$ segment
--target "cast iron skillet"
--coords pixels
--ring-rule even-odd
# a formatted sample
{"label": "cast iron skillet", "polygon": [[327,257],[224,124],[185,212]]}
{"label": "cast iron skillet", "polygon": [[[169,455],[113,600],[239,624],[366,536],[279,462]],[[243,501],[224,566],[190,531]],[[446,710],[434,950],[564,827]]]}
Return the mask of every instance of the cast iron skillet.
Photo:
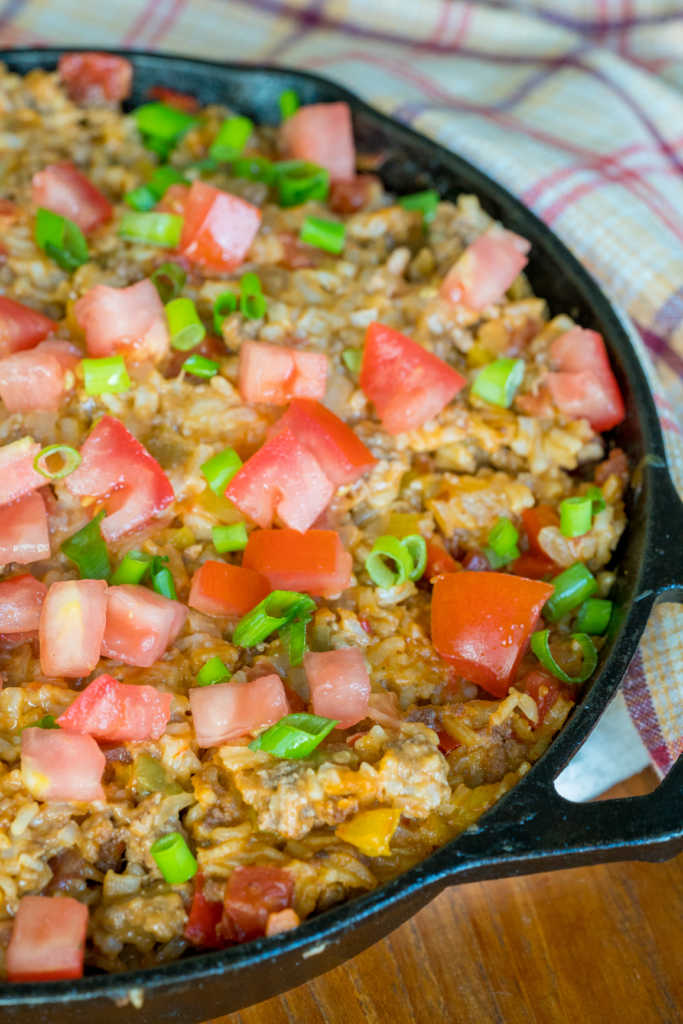
{"label": "cast iron skillet", "polygon": [[[260,123],[279,121],[278,97],[285,88],[295,88],[303,103],[345,100],[351,105],[359,152],[386,154],[380,173],[388,189],[399,194],[432,187],[453,200],[462,191],[474,191],[490,213],[534,243],[528,271],[536,293],[548,299],[552,313],[567,312],[604,335],[627,407],[627,421],[614,432],[614,438],[639,468],[628,504],[629,524],[615,558],[619,576],[613,593],[619,613],[600,657],[600,671],[562,732],[529,774],[474,827],[389,884],[311,919],[292,933],[174,962],[158,968],[114,975],[94,974],[73,982],[0,986],[0,1009],[5,1022],[84,1022],[131,1019],[135,1022],[204,1020],[267,998],[334,967],[393,930],[449,884],[624,859],[663,860],[683,848],[682,800],[683,756],[652,795],[596,804],[572,804],[555,793],[554,779],[590,733],[614,693],[634,653],[652,607],[660,601],[683,601],[683,508],[668,474],[665,451],[653,400],[630,340],[631,328],[561,242],[538,219],[495,182],[461,158],[376,111],[338,85],[314,75],[282,68],[229,65],[172,56],[125,52],[135,67],[134,103],[142,102],[152,84],[165,84],[196,95],[204,102],[223,102]],[[1,55],[11,69],[22,73],[35,68],[53,69],[61,50],[15,50]]]}

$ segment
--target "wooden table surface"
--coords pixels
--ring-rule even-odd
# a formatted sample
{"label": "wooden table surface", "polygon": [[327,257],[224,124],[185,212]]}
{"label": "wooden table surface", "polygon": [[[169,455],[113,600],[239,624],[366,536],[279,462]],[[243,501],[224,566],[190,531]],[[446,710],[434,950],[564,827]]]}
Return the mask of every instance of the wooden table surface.
{"label": "wooden table surface", "polygon": [[[574,869],[459,886],[448,890],[390,936],[342,966],[286,994],[220,1019],[220,1024],[478,1024],[599,1024],[679,1024],[683,1019],[683,856],[662,864],[632,862]],[[610,796],[638,795],[652,789],[654,773],[649,769],[611,791]]]}

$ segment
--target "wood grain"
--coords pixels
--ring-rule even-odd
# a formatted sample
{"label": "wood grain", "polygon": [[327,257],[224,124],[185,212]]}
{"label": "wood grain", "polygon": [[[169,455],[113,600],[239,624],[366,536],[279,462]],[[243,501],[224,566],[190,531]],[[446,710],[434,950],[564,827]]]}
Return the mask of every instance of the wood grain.
{"label": "wood grain", "polygon": [[[281,996],[220,1019],[221,1024],[494,1024],[679,1024],[683,1018],[683,858],[661,864],[629,863],[597,866],[461,886],[448,890],[393,934],[344,965]],[[610,792],[609,796],[639,795],[652,789],[654,773],[649,769]]]}

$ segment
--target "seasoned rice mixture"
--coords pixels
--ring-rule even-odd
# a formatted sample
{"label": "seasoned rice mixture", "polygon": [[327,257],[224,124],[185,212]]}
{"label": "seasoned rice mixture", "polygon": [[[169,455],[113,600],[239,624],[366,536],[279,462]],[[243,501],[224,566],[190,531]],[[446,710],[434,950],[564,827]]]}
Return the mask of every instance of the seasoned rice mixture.
{"label": "seasoned rice mixture", "polygon": [[600,435],[623,418],[623,405],[599,335],[549,311],[524,277],[527,243],[496,226],[471,194],[450,203],[425,194],[403,204],[384,191],[370,154],[354,154],[345,104],[301,108],[285,97],[283,126],[252,128],[220,108],[161,90],[143,112],[121,113],[130,73],[120,58],[70,57],[56,73],[0,74],[0,558],[0,975],[16,980],[79,976],[84,967],[116,971],[275,933],[398,875],[469,826],[525,774],[566,720],[608,628],[612,554],[625,525],[626,458]]}

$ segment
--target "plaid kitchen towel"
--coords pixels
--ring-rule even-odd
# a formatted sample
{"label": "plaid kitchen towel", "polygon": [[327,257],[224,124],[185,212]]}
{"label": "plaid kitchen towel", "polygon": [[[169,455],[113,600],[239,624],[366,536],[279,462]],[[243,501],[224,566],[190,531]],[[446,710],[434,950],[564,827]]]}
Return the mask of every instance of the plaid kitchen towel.
{"label": "plaid kitchen towel", "polygon": [[[154,48],[217,59],[278,62],[317,71],[345,84],[377,106],[452,148],[508,187],[552,227],[601,282],[609,295],[629,312],[642,340],[638,351],[650,375],[678,486],[683,488],[683,444],[677,415],[683,407],[683,10],[680,0],[525,0],[468,4],[452,0],[132,0],[86,5],[80,0],[0,0],[0,47],[35,44]],[[664,774],[683,750],[683,611],[668,604],[657,609],[622,689],[627,706],[658,771]]]}

